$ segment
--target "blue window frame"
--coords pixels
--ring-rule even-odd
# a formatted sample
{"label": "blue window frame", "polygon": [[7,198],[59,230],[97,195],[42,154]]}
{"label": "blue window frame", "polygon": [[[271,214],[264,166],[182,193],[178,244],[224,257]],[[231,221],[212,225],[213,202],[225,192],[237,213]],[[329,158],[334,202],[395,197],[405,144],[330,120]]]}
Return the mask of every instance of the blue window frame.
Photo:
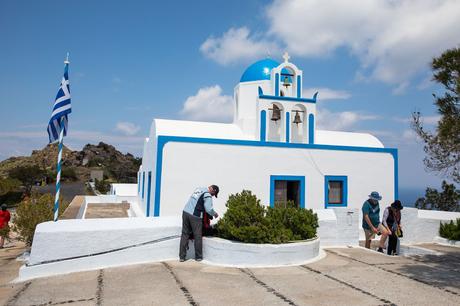
{"label": "blue window frame", "polygon": [[[286,186],[291,185],[289,189],[287,186],[287,190],[291,189],[292,193],[293,191],[294,198],[298,197],[298,204],[301,208],[305,208],[305,176],[297,176],[275,175],[270,175],[270,206],[274,207],[277,196],[276,194],[277,190],[277,185],[281,185],[285,183],[282,182],[286,182]],[[290,198],[286,191],[286,196],[282,196],[287,200]],[[295,199],[291,199],[295,201],[296,203]]]}
{"label": "blue window frame", "polygon": [[325,176],[325,183],[324,187],[325,193],[325,208],[332,207],[347,207],[348,203],[348,193],[347,180],[347,176]]}

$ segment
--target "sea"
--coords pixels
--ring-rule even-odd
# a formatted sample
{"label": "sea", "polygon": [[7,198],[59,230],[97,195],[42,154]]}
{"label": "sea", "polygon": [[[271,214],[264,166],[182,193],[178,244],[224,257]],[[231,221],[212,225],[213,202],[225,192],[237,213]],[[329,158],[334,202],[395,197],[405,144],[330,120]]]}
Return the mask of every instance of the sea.
{"label": "sea", "polygon": [[415,203],[418,198],[424,197],[426,188],[404,188],[400,187],[399,190],[399,199],[405,207],[414,207]]}

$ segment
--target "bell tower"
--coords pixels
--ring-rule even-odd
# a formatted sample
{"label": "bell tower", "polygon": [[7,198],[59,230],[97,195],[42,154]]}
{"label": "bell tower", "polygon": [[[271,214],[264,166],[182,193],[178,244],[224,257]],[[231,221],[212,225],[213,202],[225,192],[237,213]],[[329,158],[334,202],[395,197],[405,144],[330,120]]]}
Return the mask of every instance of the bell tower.
{"label": "bell tower", "polygon": [[305,143],[314,144],[316,126],[315,122],[316,112],[316,94],[311,98],[304,98],[302,92],[303,72],[295,65],[289,61],[289,55],[286,51],[283,56],[284,62],[280,64],[272,59],[261,60],[248,67],[244,73],[239,83],[235,88],[234,96],[235,104],[234,121],[246,134],[253,135],[255,139],[266,142]]}

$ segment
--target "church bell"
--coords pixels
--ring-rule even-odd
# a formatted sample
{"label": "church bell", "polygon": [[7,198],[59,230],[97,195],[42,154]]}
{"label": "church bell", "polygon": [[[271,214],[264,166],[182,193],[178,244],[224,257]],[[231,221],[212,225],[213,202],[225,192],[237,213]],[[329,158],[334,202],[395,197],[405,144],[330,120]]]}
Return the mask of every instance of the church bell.
{"label": "church bell", "polygon": [[297,124],[298,125],[300,123],[302,123],[301,116],[300,118],[299,111],[296,111],[296,112],[293,123]]}
{"label": "church bell", "polygon": [[283,82],[283,86],[287,87],[286,88],[286,89],[291,85],[287,76],[285,76]]}
{"label": "church bell", "polygon": [[273,105],[272,111],[272,115],[271,120],[273,121],[277,121],[281,119],[281,111],[279,107],[275,105]]}

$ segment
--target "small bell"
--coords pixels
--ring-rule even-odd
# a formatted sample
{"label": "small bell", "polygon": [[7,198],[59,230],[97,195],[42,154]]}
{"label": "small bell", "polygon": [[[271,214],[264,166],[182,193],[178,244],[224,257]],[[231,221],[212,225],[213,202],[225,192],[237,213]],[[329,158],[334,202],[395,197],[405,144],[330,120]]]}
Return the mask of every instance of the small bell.
{"label": "small bell", "polygon": [[283,86],[287,87],[286,88],[286,89],[291,85],[289,81],[289,78],[286,76],[285,75],[283,82]]}
{"label": "small bell", "polygon": [[272,114],[271,120],[273,121],[277,121],[281,119],[281,112],[279,107],[275,105],[273,105]]}
{"label": "small bell", "polygon": [[295,123],[297,125],[300,123],[302,123],[302,121],[298,111],[296,111],[296,112],[293,123]]}

